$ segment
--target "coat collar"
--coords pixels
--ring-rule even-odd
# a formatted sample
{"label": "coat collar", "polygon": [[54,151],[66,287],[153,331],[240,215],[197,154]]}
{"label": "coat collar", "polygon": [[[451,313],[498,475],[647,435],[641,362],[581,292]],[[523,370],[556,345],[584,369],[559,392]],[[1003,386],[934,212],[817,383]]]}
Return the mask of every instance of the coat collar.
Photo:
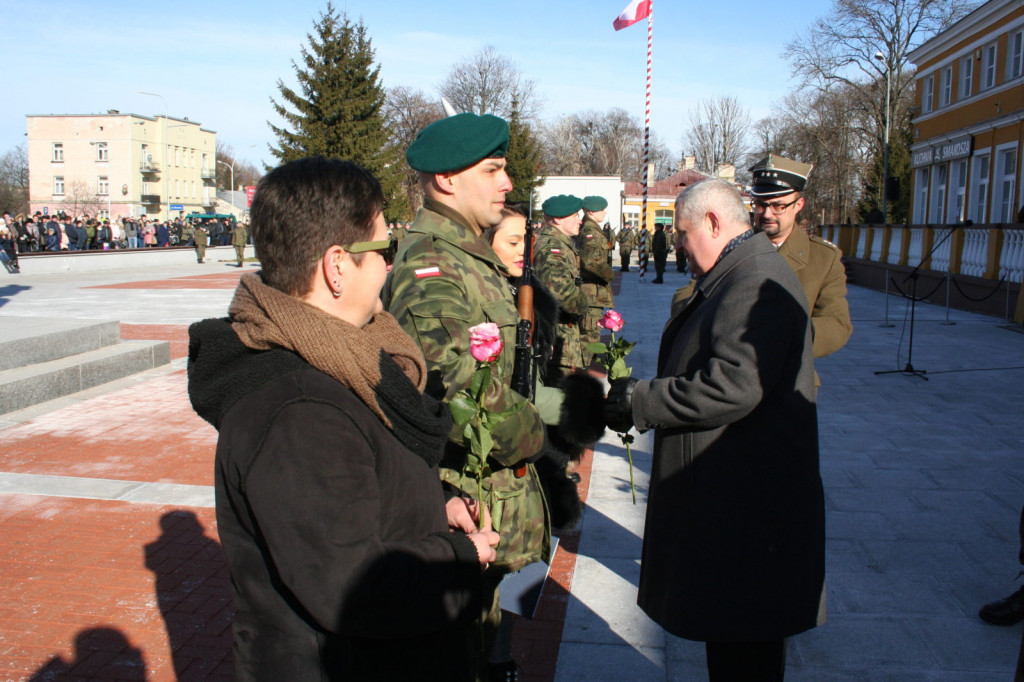
{"label": "coat collar", "polygon": [[483,236],[477,234],[467,226],[468,222],[458,212],[430,199],[426,199],[424,206],[419,212],[409,232],[430,234],[434,238],[447,242],[458,249],[487,262],[507,276],[507,270]]}
{"label": "coat collar", "polygon": [[788,237],[778,248],[779,254],[783,256],[795,271],[801,269],[809,263],[810,239],[806,232],[798,226],[794,226],[794,228]]}

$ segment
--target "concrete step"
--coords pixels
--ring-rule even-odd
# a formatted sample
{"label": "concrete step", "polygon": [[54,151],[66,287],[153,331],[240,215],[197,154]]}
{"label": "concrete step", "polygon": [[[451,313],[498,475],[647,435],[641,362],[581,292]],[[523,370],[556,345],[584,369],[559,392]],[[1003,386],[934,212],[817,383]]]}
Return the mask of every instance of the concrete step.
{"label": "concrete step", "polygon": [[115,320],[104,321],[57,318],[0,316],[0,371],[29,366],[87,352],[118,343],[120,338],[119,323]]}
{"label": "concrete step", "polygon": [[0,372],[0,414],[4,414],[81,391],[140,372],[170,363],[170,343],[165,341],[132,341],[121,342],[69,356],[30,365],[11,368]]}

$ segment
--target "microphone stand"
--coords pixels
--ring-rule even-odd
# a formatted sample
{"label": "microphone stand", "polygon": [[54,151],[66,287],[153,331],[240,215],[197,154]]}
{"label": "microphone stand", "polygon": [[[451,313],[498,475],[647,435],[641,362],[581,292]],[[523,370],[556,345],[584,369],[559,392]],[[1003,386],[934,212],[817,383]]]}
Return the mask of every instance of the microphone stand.
{"label": "microphone stand", "polygon": [[939,246],[947,241],[958,227],[966,227],[973,224],[971,220],[964,223],[951,225],[947,233],[934,243],[928,254],[924,256],[911,272],[904,278],[903,282],[911,280],[911,291],[910,300],[911,308],[910,331],[908,349],[908,356],[906,365],[903,369],[879,371],[874,372],[875,376],[896,373],[918,377],[928,382],[925,370],[915,369],[912,363],[914,337],[916,302],[920,300],[917,296],[917,285],[920,271],[924,263],[928,262]]}

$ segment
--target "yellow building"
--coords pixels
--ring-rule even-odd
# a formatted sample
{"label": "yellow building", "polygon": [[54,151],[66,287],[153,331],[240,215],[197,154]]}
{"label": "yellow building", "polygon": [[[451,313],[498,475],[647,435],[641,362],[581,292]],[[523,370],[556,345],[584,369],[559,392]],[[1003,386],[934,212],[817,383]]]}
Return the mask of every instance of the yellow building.
{"label": "yellow building", "polygon": [[991,0],[909,54],[909,58],[917,67],[916,79],[918,112],[914,118],[914,142],[912,146],[912,222],[916,224],[948,224],[970,220],[977,224],[1015,223],[1021,207],[1024,187],[1020,176],[1021,146],[1024,135],[1024,4],[1019,0]]}
{"label": "yellow building", "polygon": [[146,216],[165,219],[208,210],[215,205],[216,134],[187,119],[159,116],[153,118],[132,114],[122,114],[113,110],[101,115],[27,115],[30,211],[51,214],[64,212],[75,217],[85,215],[118,218],[124,216]]}

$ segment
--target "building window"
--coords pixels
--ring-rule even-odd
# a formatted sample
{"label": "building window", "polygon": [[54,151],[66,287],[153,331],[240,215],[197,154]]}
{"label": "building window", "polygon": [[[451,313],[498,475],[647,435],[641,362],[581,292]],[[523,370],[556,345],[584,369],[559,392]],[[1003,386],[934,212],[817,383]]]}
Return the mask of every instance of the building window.
{"label": "building window", "polygon": [[1024,29],[1010,35],[1008,43],[1009,47],[1009,62],[1007,72],[1007,79],[1019,78],[1024,72]]}
{"label": "building window", "polygon": [[180,190],[180,182],[179,180],[175,180],[174,185],[174,194],[175,198],[179,198],[181,197]]}
{"label": "building window", "polygon": [[108,176],[99,176],[97,182],[97,194],[101,196],[105,196],[109,194],[109,183]]}
{"label": "building window", "polygon": [[994,178],[996,185],[993,198],[994,202],[992,218],[994,222],[1005,223],[1012,222],[1015,218],[1016,212],[1015,208],[1016,168],[1017,151],[1015,147],[998,151]]}
{"label": "building window", "polygon": [[108,149],[108,143],[104,142],[99,142],[96,144],[97,156],[95,160],[105,162],[109,160]]}
{"label": "building window", "polygon": [[961,60],[960,69],[960,98],[964,99],[972,95],[974,59],[973,56],[966,56]]}
{"label": "building window", "polygon": [[52,148],[52,162],[64,162],[64,149],[62,143],[53,143]]}
{"label": "building window", "polygon": [[993,43],[983,48],[982,61],[981,79],[980,90],[986,90],[995,86],[996,68],[996,44]]}
{"label": "building window", "polygon": [[944,208],[945,210],[947,164],[943,164],[935,167],[932,176],[932,185],[931,194],[932,200],[929,218],[929,222],[935,224],[943,224],[945,221]]}
{"label": "building window", "polygon": [[950,203],[948,216],[951,221],[962,222],[965,218],[967,170],[967,160],[959,160],[951,163],[950,192]]}
{"label": "building window", "polygon": [[934,77],[931,76],[923,80],[922,109],[922,113],[928,113],[932,111],[934,106]]}
{"label": "building window", "polygon": [[917,175],[915,204],[914,207],[914,218],[916,223],[922,224],[927,222],[928,193],[929,185],[929,168],[918,168]]}
{"label": "building window", "polygon": [[968,209],[970,220],[980,224],[985,222],[988,191],[990,164],[990,155],[986,153],[975,157],[972,164],[972,188]]}
{"label": "building window", "polygon": [[940,92],[940,107],[946,107],[951,103],[952,91],[952,66],[949,66],[941,71]]}
{"label": "building window", "polygon": [[65,190],[64,183],[64,176],[54,176],[53,183],[53,195],[64,195]]}

